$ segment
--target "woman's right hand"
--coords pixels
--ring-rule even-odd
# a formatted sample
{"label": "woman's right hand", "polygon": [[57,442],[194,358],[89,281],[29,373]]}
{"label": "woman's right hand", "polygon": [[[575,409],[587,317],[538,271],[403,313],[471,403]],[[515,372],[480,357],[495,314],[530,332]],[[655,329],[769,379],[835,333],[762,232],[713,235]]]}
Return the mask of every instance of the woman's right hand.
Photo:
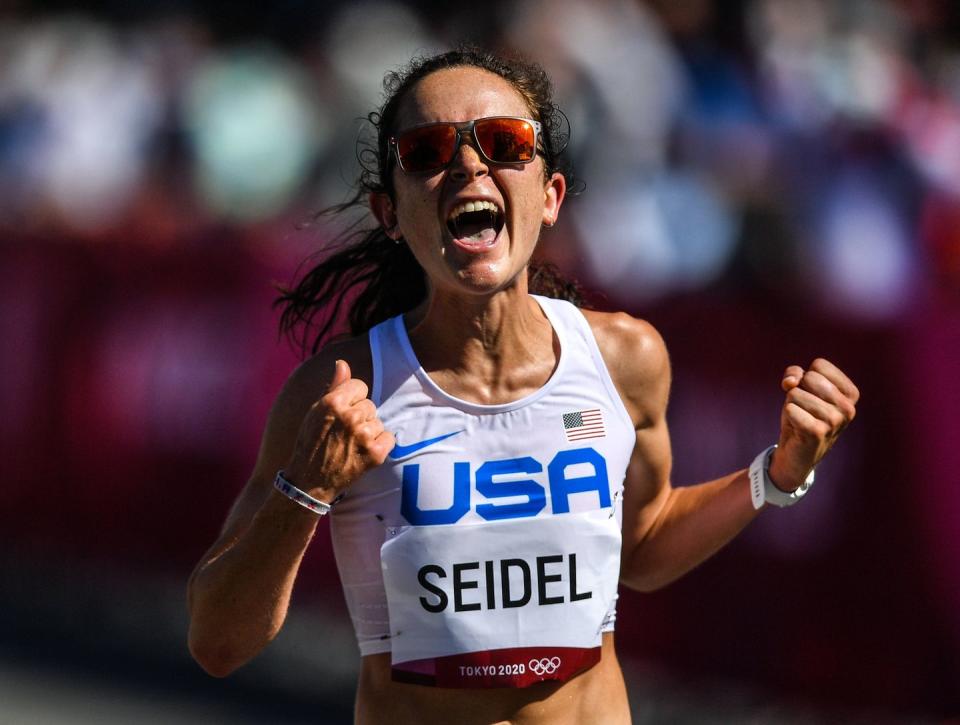
{"label": "woman's right hand", "polygon": [[313,404],[301,424],[293,453],[284,470],[285,477],[295,485],[321,501],[331,502],[369,469],[382,464],[396,443],[393,434],[385,430],[374,404],[368,397],[369,387],[360,379],[352,378],[350,368],[346,360],[338,359],[335,364],[335,373],[327,393]]}

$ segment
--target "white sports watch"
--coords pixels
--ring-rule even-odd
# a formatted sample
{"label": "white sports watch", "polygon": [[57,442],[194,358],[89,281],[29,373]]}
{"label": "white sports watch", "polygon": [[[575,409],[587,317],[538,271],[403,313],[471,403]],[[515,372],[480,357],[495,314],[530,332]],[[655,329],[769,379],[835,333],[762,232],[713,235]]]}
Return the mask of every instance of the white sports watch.
{"label": "white sports watch", "polygon": [[765,502],[780,507],[787,507],[794,504],[805,495],[814,482],[815,473],[812,469],[805,481],[794,491],[789,493],[781,490],[773,483],[769,475],[769,469],[770,459],[777,445],[772,445],[760,453],[754,460],[749,468],[749,476],[751,497],[754,508],[758,509],[762,508]]}

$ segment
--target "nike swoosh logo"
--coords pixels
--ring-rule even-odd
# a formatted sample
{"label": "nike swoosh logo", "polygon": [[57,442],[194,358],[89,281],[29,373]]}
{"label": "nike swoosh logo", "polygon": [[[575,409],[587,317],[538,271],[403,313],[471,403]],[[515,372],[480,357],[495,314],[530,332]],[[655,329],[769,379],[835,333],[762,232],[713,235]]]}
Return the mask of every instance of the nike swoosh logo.
{"label": "nike swoosh logo", "polygon": [[463,430],[453,432],[404,446],[397,444],[388,455],[391,459],[396,460],[407,456],[436,443],[463,432]]}

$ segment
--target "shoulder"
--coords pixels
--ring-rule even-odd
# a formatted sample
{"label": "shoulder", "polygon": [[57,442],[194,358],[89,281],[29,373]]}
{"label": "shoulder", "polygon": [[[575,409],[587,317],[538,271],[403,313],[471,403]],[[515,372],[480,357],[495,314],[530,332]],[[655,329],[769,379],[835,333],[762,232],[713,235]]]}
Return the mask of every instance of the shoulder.
{"label": "shoulder", "polygon": [[369,385],[370,356],[366,335],[331,344],[299,365],[289,377],[273,403],[262,437],[256,463],[246,486],[235,503],[224,526],[222,537],[236,534],[251,521],[271,491],[273,478],[277,471],[286,467],[294,450],[301,424],[313,405],[325,395],[332,380],[337,358],[348,362],[354,375],[361,376]]}
{"label": "shoulder", "polygon": [[638,428],[653,424],[665,413],[671,378],[669,357],[663,338],[652,324],[623,312],[612,313],[589,310],[583,310],[611,377],[627,409]]}
{"label": "shoulder", "polygon": [[372,387],[372,360],[367,333],[356,337],[343,338],[329,344],[303,362],[292,372],[278,397],[277,404],[283,403],[294,408],[303,408],[304,414],[310,405],[325,394],[333,377],[336,360],[341,359],[346,361],[351,369],[351,375]]}
{"label": "shoulder", "polygon": [[264,433],[258,463],[258,470],[275,471],[292,451],[301,423],[313,405],[327,393],[334,374],[336,359],[343,359],[350,365],[352,377],[358,378],[372,388],[371,372],[372,366],[367,334],[353,338],[345,339],[330,344],[303,362],[291,373],[273,403]]}

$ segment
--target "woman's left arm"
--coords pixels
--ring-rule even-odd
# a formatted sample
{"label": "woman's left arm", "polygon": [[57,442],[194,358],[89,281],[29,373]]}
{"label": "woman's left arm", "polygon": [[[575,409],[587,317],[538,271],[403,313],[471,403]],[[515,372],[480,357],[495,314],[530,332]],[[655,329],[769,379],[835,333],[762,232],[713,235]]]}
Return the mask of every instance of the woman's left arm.
{"label": "woman's left arm", "polygon": [[[730,541],[759,513],[752,505],[747,468],[698,485],[674,488],[670,484],[671,449],[665,414],[670,385],[670,366],[664,342],[652,325],[624,314],[587,313],[606,363],[636,429],[636,444],[625,476],[621,581],[629,587],[648,592],[670,583],[704,561]],[[795,365],[788,367],[780,384],[785,393],[778,446],[770,462],[769,475],[776,487],[788,492],[798,488],[853,418],[859,393],[847,376],[826,360],[816,359],[807,370]]]}

